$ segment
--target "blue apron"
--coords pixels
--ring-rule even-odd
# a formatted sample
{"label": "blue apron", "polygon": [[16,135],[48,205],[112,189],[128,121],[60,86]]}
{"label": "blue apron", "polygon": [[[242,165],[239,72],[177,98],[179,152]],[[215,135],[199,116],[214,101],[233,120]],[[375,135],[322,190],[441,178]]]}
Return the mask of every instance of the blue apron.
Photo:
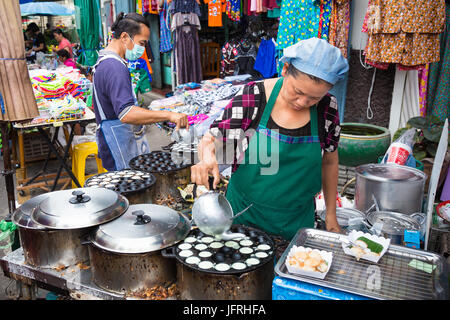
{"label": "blue apron", "polygon": [[[99,136],[102,135],[107,145],[115,164],[115,170],[121,170],[129,167],[129,161],[140,154],[149,153],[150,149],[145,137],[145,131],[143,126],[135,126],[121,122],[119,119],[107,119],[96,93],[95,84],[93,86],[93,95],[96,102],[100,118],[100,123],[97,128],[96,133],[97,144],[99,145]],[[125,63],[117,57],[113,55],[106,55],[99,59],[99,60],[93,68],[93,82],[94,84],[95,70],[101,61],[110,58],[116,59],[125,65]],[[137,100],[134,91],[135,103],[137,106]],[[138,130],[133,130],[135,128]]]}

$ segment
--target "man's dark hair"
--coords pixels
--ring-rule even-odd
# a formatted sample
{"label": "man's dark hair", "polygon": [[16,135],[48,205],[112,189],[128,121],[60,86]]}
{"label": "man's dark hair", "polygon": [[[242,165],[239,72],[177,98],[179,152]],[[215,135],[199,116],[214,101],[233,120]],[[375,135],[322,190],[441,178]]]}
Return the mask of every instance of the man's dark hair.
{"label": "man's dark hair", "polygon": [[332,84],[322,79],[317,77],[303,72],[299,70],[292,65],[294,64],[288,63],[286,74],[289,75],[293,76],[295,79],[298,75],[302,74],[308,76],[309,78],[317,83],[325,83],[330,85],[333,86]]}
{"label": "man's dark hair", "polygon": [[71,58],[70,57],[70,55],[68,51],[64,49],[60,49],[62,50],[59,50],[56,52],[58,56],[63,57],[67,59]]}
{"label": "man's dark hair", "polygon": [[32,22],[33,23],[30,23],[27,27],[26,31],[29,32],[31,31],[33,34],[40,31],[39,27],[38,26],[36,23]]}
{"label": "man's dark hair", "polygon": [[141,15],[136,13],[130,13],[124,14],[124,11],[118,14],[115,23],[110,27],[113,32],[113,38],[119,39],[122,33],[124,32],[128,33],[131,38],[140,33],[141,29],[141,24],[143,24],[149,28],[150,28],[148,21]]}

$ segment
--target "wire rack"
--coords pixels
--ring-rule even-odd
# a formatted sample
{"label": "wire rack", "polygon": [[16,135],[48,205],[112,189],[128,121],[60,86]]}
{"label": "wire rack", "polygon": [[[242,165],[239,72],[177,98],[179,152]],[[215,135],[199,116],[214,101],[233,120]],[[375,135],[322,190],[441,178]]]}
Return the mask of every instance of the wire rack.
{"label": "wire rack", "polygon": [[[311,283],[377,299],[404,300],[442,299],[446,296],[445,283],[446,272],[444,272],[445,264],[441,256],[425,251],[410,249],[406,247],[392,245],[377,264],[364,260],[357,261],[354,257],[345,254],[340,241],[341,235],[314,229],[301,229],[294,238],[277,264],[276,271],[279,276]],[[293,245],[308,247],[319,250],[332,251],[333,257],[331,267],[326,276],[323,280],[289,273],[285,264],[287,255]],[[432,274],[407,266],[414,259],[433,265],[435,268]]]}

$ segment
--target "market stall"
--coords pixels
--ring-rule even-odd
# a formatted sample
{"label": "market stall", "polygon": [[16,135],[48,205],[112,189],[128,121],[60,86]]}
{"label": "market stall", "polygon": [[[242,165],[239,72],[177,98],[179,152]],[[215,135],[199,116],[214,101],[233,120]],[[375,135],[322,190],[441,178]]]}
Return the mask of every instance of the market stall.
{"label": "market stall", "polygon": [[[215,191],[191,182],[191,175],[198,161],[199,141],[217,119],[225,120],[219,126],[226,127],[232,120],[224,117],[224,111],[238,115],[233,119],[243,120],[243,110],[251,100],[248,94],[242,99],[245,105],[236,107],[233,98],[244,93],[244,85],[253,80],[276,77],[279,67],[274,42],[280,48],[317,35],[338,47],[344,56],[348,54],[349,1],[310,1],[295,8],[309,8],[303,18],[289,15],[290,1],[227,1],[225,9],[222,2],[208,1],[208,27],[221,28],[223,21],[210,12],[226,12],[229,19],[236,22],[251,16],[245,25],[223,43],[220,78],[202,79],[201,63],[217,62],[200,58],[201,44],[200,1],[162,1],[163,10],[158,13],[158,1],[137,1],[137,12],[160,14],[161,52],[173,51],[174,90],[168,97],[152,101],[148,109],[155,111],[169,111],[186,114],[191,128],[175,130],[175,123],[165,122],[155,124],[173,141],[160,149],[133,157],[125,169],[100,173],[89,177],[82,186],[66,163],[74,137],[74,125],[91,123],[95,118],[86,103],[91,83],[76,71],[63,68],[44,70],[29,70],[39,115],[27,123],[15,123],[14,130],[37,129],[50,148],[42,172],[28,180],[19,181],[19,190],[26,190],[45,173],[51,152],[58,158],[59,166],[51,190],[27,201],[14,211],[11,224],[0,226],[19,235],[21,247],[0,258],[0,266],[6,276],[21,283],[24,297],[33,300],[39,287],[72,299],[179,300],[444,300],[450,299],[448,247],[436,249],[434,234],[450,234],[450,204],[437,197],[440,182],[448,147],[448,120],[440,128],[423,135],[414,129],[404,132],[391,141],[387,130],[365,126],[374,130],[374,135],[342,134],[349,142],[363,141],[374,153],[356,156],[362,147],[358,144],[347,152],[347,161],[353,160],[354,196],[347,199],[343,194],[336,194],[336,215],[339,232],[327,231],[327,212],[324,189],[312,193],[311,227],[296,228],[294,237],[278,235],[249,224],[236,223],[259,204],[253,199],[234,212],[228,193],[231,188],[231,163],[219,167],[221,181]],[[429,137],[436,134],[434,164],[428,174],[416,165],[414,139]],[[274,220],[265,223],[269,226],[285,219],[282,197],[292,190],[287,189],[268,207]],[[253,189],[262,199],[289,185],[300,188],[303,182],[294,184],[282,180],[278,185]],[[71,130],[62,156],[55,146],[60,126],[69,126]],[[55,191],[63,169],[78,188]],[[305,17],[320,23],[304,32],[296,34],[294,24],[302,30]],[[252,190],[253,179],[240,179],[240,190]],[[287,171],[286,180],[303,166],[293,157],[294,167]],[[317,144],[317,155],[322,151],[318,135],[311,132],[310,140]],[[52,136],[43,130],[47,127],[56,127]],[[273,108],[276,94],[268,98]],[[174,44],[169,40],[171,31],[175,37]],[[283,19],[276,21],[277,10]],[[291,212],[299,214],[296,206]],[[210,189],[214,181],[209,177]],[[312,147],[303,153],[312,153]]]}

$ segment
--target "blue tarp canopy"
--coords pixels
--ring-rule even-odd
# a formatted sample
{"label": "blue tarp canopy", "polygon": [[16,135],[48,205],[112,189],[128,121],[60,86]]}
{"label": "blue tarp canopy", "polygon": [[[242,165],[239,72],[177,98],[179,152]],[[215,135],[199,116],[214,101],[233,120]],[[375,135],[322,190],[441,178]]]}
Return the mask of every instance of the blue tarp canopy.
{"label": "blue tarp canopy", "polygon": [[68,8],[57,3],[51,2],[28,2],[30,3],[21,4],[20,7],[21,12],[21,16],[63,16],[72,15],[76,12]]}

